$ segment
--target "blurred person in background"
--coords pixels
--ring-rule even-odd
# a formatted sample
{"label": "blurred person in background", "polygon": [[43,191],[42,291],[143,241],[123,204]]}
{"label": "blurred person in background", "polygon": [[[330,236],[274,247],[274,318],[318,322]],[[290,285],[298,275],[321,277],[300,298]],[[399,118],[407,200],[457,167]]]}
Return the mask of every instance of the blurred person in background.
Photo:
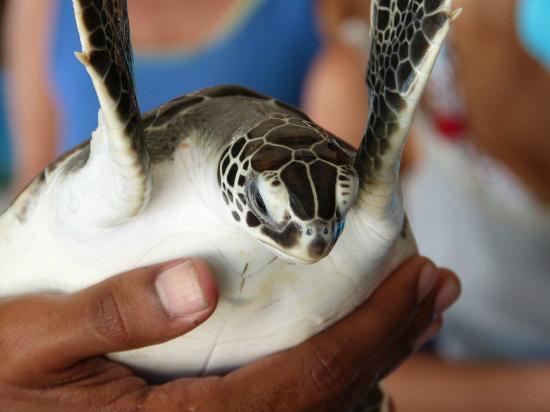
{"label": "blurred person in background", "polygon": [[399,411],[500,411],[550,411],[550,49],[550,2],[546,0],[455,0],[455,6],[464,6],[463,13],[453,26],[448,49],[443,52],[434,72],[426,98],[427,120],[417,126],[421,157],[409,177],[405,204],[421,251],[462,274],[463,296],[446,318],[445,326],[433,345],[436,352],[417,355],[389,379],[389,387]]}
{"label": "blurred person in background", "polygon": [[[340,40],[337,31],[338,22],[351,13],[354,1],[276,0],[134,0],[129,2],[132,38],[135,55],[134,68],[140,105],[144,112],[175,97],[203,88],[220,84],[235,83],[252,88],[304,109],[312,118],[331,131],[355,144],[360,141],[367,113],[367,97],[364,88],[355,86],[363,83],[365,64],[353,47]],[[73,54],[81,48],[76,28],[71,0],[12,0],[9,4],[6,36],[7,60],[10,79],[10,105],[15,154],[16,191],[20,189],[56,156],[89,138],[97,123],[98,104],[89,76]]]}

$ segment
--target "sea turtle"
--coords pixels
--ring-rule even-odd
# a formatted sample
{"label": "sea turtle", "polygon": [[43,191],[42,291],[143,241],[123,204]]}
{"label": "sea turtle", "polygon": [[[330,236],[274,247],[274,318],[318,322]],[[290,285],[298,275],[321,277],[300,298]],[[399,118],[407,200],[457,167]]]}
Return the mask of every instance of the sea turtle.
{"label": "sea turtle", "polygon": [[434,62],[454,16],[450,0],[372,0],[372,49],[367,77],[370,113],[366,132],[358,152],[323,129],[297,109],[253,91],[237,86],[212,87],[176,99],[140,116],[132,74],[132,58],[126,0],[73,0],[83,51],[77,55],[91,77],[99,99],[99,126],[90,139],[51,164],[26,188],[0,218],[0,296],[46,291],[72,292],[126,270],[171,259],[194,256],[204,259],[215,271],[220,289],[220,302],[212,318],[186,335],[161,345],[110,355],[114,358],[145,372],[166,376],[199,375],[227,371],[265,355],[293,346],[332,324],[357,307],[398,264],[416,252],[415,241],[403,212],[398,175],[401,152],[412,117]]}

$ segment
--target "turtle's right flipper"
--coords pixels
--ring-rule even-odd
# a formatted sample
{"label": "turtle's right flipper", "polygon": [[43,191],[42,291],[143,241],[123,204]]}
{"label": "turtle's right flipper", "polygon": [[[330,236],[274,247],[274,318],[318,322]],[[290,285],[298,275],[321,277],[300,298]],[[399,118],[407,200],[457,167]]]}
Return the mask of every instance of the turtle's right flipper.
{"label": "turtle's right flipper", "polygon": [[79,192],[85,198],[72,204],[78,203],[77,213],[89,224],[102,227],[115,225],[124,222],[137,214],[146,205],[150,191],[149,167],[150,163],[144,140],[132,71],[132,53],[126,0],[73,0],[75,15],[83,51],[76,54],[87,70],[91,78],[100,103],[99,122],[98,128],[92,136],[89,160],[75,178],[76,184],[72,185],[73,196]]}
{"label": "turtle's right flipper", "polygon": [[384,211],[391,202],[397,185],[400,157],[413,115],[450,26],[450,22],[457,16],[458,12],[451,12],[451,0],[372,0],[371,23],[372,43],[367,78],[369,98],[369,116],[367,128],[355,161],[360,180],[359,203],[366,200],[372,208]]}

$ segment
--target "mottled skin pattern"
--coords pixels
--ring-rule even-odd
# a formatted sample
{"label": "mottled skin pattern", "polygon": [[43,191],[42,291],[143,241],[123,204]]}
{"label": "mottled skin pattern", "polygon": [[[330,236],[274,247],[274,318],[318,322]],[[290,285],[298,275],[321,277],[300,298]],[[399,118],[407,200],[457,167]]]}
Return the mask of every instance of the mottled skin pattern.
{"label": "mottled skin pattern", "polygon": [[[109,257],[93,255],[106,243],[125,244],[129,250],[122,267],[134,267],[151,252],[155,257],[180,255],[190,250],[221,255],[225,264],[244,264],[239,290],[227,268],[224,281],[229,296],[221,295],[217,313],[188,340],[183,336],[173,347],[145,348],[143,352],[110,354],[138,365],[150,355],[154,365],[181,354],[182,347],[201,353],[205,343],[212,346],[203,366],[178,358],[176,373],[186,373],[181,364],[202,372],[238,366],[251,359],[247,352],[258,350],[254,357],[284,349],[290,339],[305,339],[348,313],[372,292],[373,288],[402,260],[415,252],[414,240],[401,206],[398,177],[400,155],[413,114],[451,20],[457,15],[450,12],[451,0],[372,0],[372,46],[367,78],[370,108],[369,122],[358,153],[318,126],[297,109],[237,85],[209,88],[174,100],[140,117],[133,80],[127,6],[125,0],[72,0],[84,52],[76,54],[91,75],[101,107],[98,129],[90,140],[57,160],[29,185],[0,218],[0,272],[20,266],[20,272],[0,279],[0,287],[18,291],[35,291],[53,283],[62,289],[76,279],[55,278],[35,287],[36,279],[27,277],[35,268],[26,254],[33,253],[63,261],[66,246],[72,258],[64,269],[73,276],[73,267],[86,267],[86,257],[95,257],[99,273],[88,270],[89,279],[99,279],[115,267]],[[220,216],[232,223],[221,228],[239,239],[236,245],[217,245],[197,230],[186,238],[188,225],[196,225],[203,233],[205,223],[219,236]],[[213,365],[209,365],[223,332],[232,337],[231,320],[239,333],[248,332],[248,349],[243,351],[230,337],[225,339]],[[369,411],[384,410],[385,398],[375,391],[362,407]],[[180,199],[172,186],[193,178],[180,172],[194,173],[190,168],[200,169]],[[185,210],[185,202],[202,206],[207,198],[219,213],[213,217],[211,211]],[[138,238],[151,223],[157,245]],[[32,249],[26,249],[18,233],[33,236]],[[229,260],[218,250],[203,250],[209,247],[229,246]],[[287,265],[276,257],[292,262],[315,263],[310,266]],[[277,334],[262,335],[266,326],[276,327]],[[201,249],[191,249],[198,240],[209,243]],[[258,266],[245,279],[250,262]],[[193,222],[195,213],[209,221]],[[188,190],[194,184],[205,184],[198,190]],[[213,325],[221,327],[212,340]],[[348,229],[340,238],[348,214]],[[176,238],[188,246],[181,250]],[[164,222],[164,212],[174,221]],[[258,255],[239,260],[246,253]],[[242,362],[235,365],[236,352]],[[139,221],[140,213],[150,220]],[[288,316],[281,322],[282,310]]]}
{"label": "mottled skin pattern", "polygon": [[115,103],[114,110],[124,131],[131,143],[133,151],[139,156],[144,168],[147,168],[147,152],[143,138],[143,129],[139,127],[140,117],[140,112],[136,97],[132,71],[133,63],[127,7],[127,3],[123,1],[99,0],[77,0],[75,4],[75,9],[79,8],[86,31],[81,31],[90,45],[89,50],[84,50],[87,54],[87,63],[103,80],[111,98]]}
{"label": "mottled skin pattern", "polygon": [[372,16],[373,30],[373,46],[371,51],[367,75],[367,81],[370,107],[367,129],[354,164],[361,178],[361,184],[367,185],[373,182],[395,164],[400,155],[403,139],[396,137],[407,132],[409,124],[403,122],[403,113],[416,107],[417,101],[408,99],[418,80],[418,70],[421,68],[430,44],[448,22],[449,14],[441,8],[445,2],[441,0],[379,0],[373,2]]}
{"label": "mottled skin pattern", "polygon": [[[133,78],[132,50],[126,1],[98,0],[74,0],[73,5],[83,51],[75,54],[89,73],[96,90],[101,108],[99,118],[98,138],[91,141],[98,147],[90,153],[98,153],[89,163],[93,165],[89,167],[88,175],[85,179],[89,185],[94,181],[103,180],[101,197],[108,199],[109,207],[101,203],[94,205],[96,199],[89,199],[90,209],[82,208],[80,213],[91,226],[109,227],[123,223],[140,213],[148,203],[151,189],[150,174],[150,161],[143,134]],[[111,175],[115,178],[111,183],[107,172],[100,179],[101,170],[117,170]],[[83,196],[76,189],[73,198],[65,201],[72,202]],[[108,159],[99,153],[111,152]],[[114,190],[116,186],[125,190]]]}

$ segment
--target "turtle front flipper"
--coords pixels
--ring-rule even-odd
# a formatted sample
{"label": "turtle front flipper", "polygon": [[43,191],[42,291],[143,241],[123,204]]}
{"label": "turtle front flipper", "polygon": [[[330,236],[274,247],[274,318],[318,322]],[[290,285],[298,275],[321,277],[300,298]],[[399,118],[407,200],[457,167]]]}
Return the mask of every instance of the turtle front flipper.
{"label": "turtle front flipper", "polygon": [[450,22],[458,15],[458,11],[453,13],[451,9],[452,0],[372,0],[371,11],[371,33],[372,43],[367,76],[367,82],[369,97],[369,115],[367,128],[355,161],[360,181],[358,201],[360,207],[364,208],[366,203],[369,213],[385,213],[398,191],[398,177],[401,154],[414,113],[436,59],[450,26]]}
{"label": "turtle front flipper", "polygon": [[150,162],[144,140],[144,133],[141,125],[140,112],[136,97],[132,68],[132,53],[126,0],[73,0],[74,10],[83,51],[75,54],[89,72],[100,104],[98,129],[92,134],[89,159],[74,177],[73,184],[69,185],[69,194],[72,198],[73,211],[90,226],[107,227],[121,223],[136,215],[146,205],[150,191],[149,166]]}

